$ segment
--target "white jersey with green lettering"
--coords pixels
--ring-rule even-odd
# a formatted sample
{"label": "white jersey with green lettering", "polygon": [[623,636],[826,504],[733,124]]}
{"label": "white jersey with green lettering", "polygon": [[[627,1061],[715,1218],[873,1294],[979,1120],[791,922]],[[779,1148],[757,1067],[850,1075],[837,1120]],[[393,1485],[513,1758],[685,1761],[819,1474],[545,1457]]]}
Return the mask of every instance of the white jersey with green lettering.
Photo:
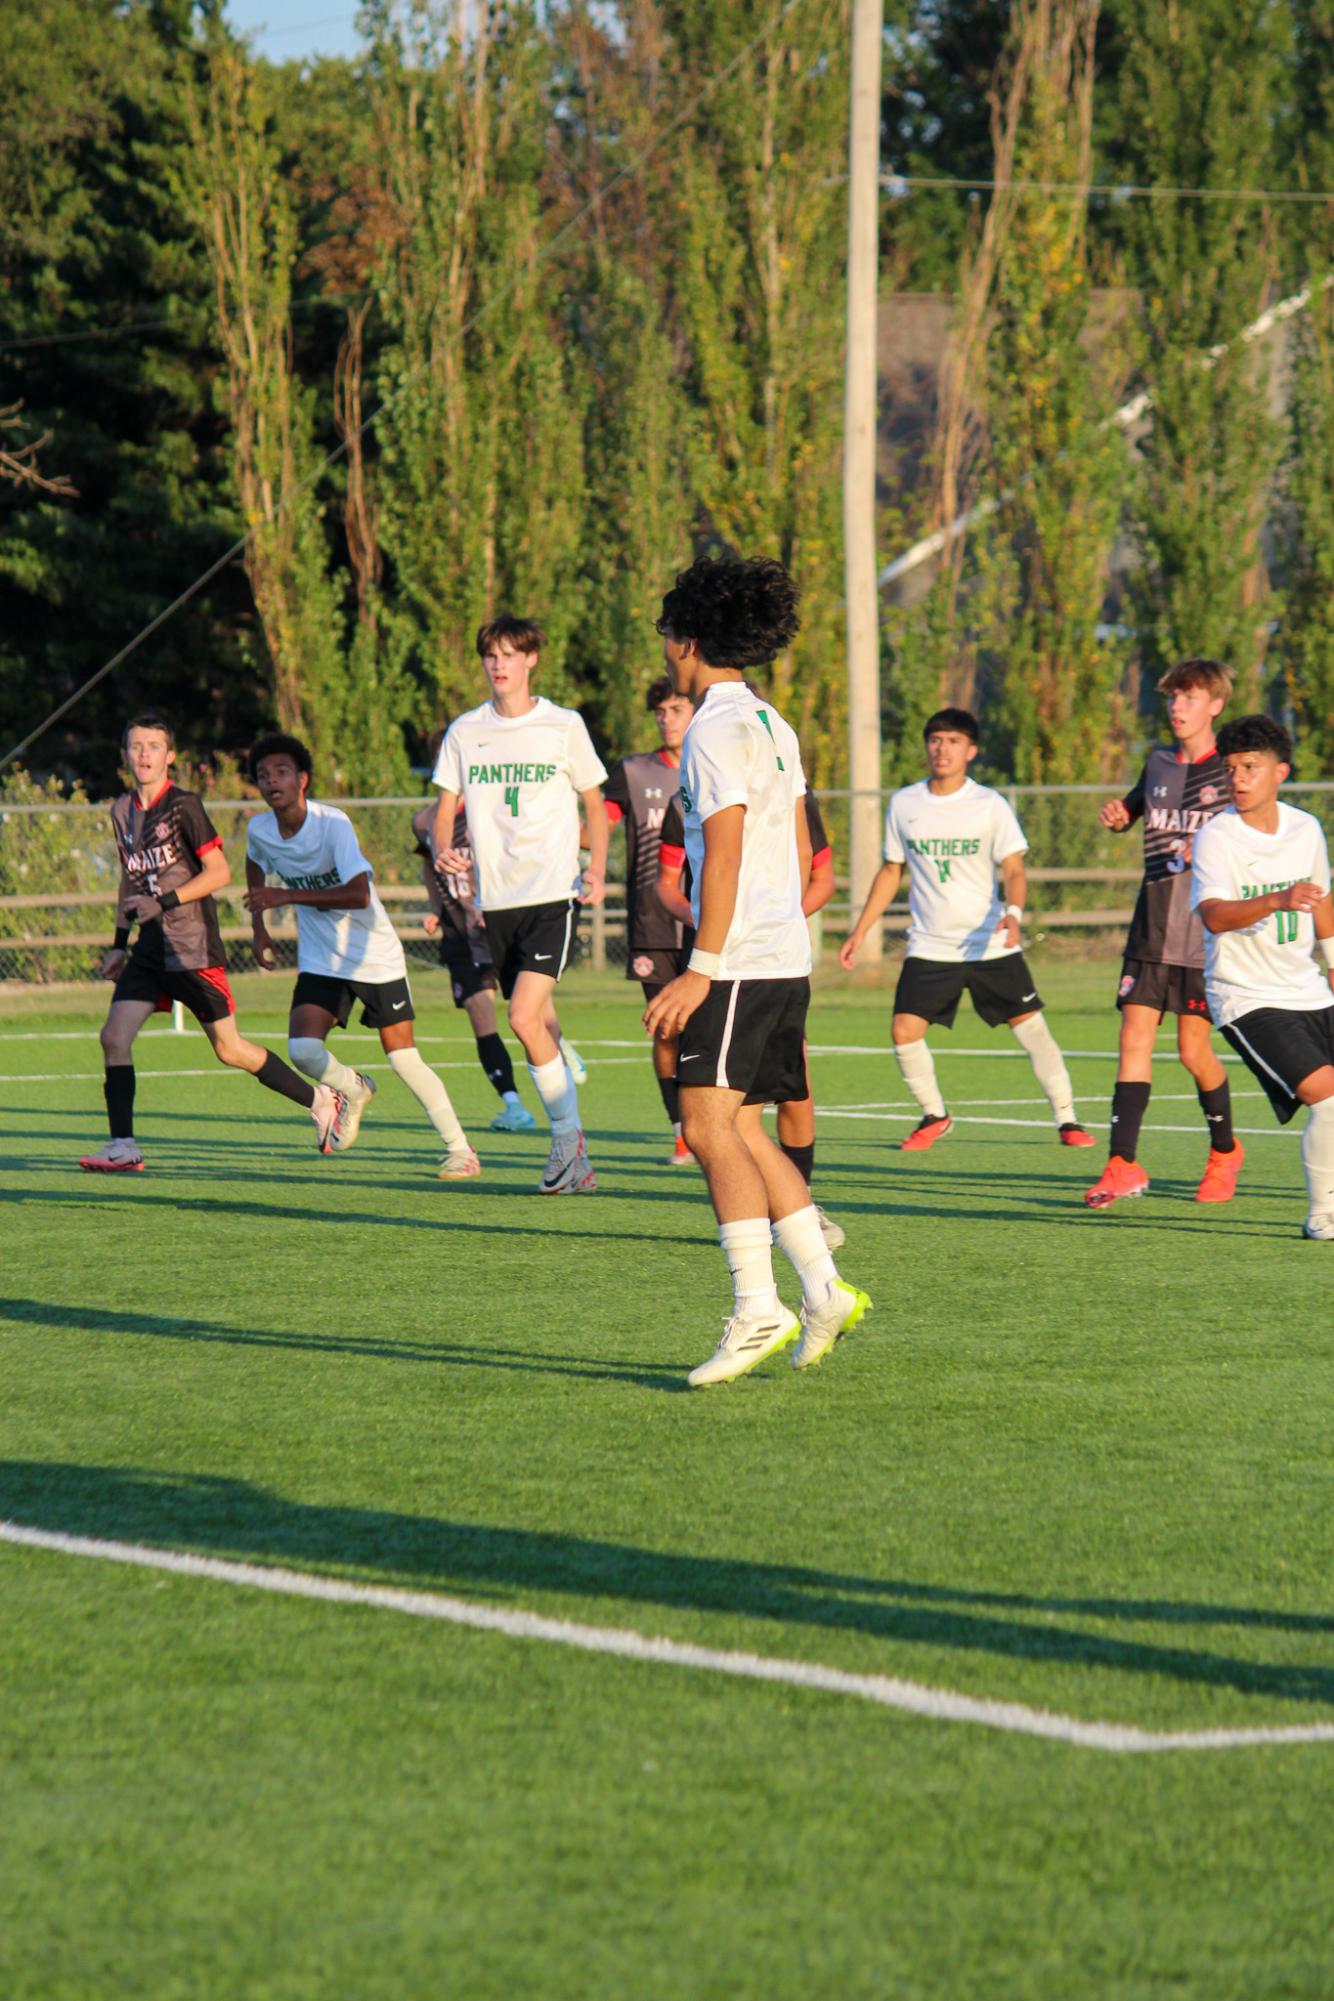
{"label": "white jersey with green lettering", "polygon": [[956,963],[995,959],[1021,949],[1007,944],[997,929],[1004,913],[997,886],[997,870],[1005,857],[1026,852],[1028,845],[1011,806],[999,792],[966,778],[962,787],[945,795],[934,794],[924,779],[893,794],[886,813],[884,860],[907,865],[909,880],[908,956],[939,962]]}
{"label": "white jersey with green lettering", "polygon": [[[1205,982],[1211,1017],[1217,1026],[1226,1027],[1260,1007],[1312,1012],[1331,1007],[1330,985],[1314,961],[1314,923],[1311,914],[1280,910],[1242,929],[1214,934],[1205,928]],[[1309,881],[1328,891],[1332,880],[1324,830],[1312,814],[1279,802],[1277,831],[1269,835],[1254,828],[1232,807],[1217,815],[1193,837],[1191,907],[1196,911],[1208,900],[1245,901]]]}
{"label": "white jersey with green lettering", "polygon": [[567,901],[579,891],[579,793],[601,784],[607,775],[578,713],[541,698],[521,717],[500,717],[490,702],[457,718],[444,737],[432,782],[464,799],[478,878],[478,906],[484,911]]}

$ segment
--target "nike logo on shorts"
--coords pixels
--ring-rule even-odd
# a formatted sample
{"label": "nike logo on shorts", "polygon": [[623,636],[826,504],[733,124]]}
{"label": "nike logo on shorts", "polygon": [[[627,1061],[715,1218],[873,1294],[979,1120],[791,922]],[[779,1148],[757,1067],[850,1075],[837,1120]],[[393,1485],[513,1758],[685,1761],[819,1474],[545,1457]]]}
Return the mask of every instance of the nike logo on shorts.
{"label": "nike logo on shorts", "polygon": [[695,1052],[679,1056],[678,1062],[682,1063],[693,1060],[699,1060],[704,1052]]}
{"label": "nike logo on shorts", "polygon": [[1021,1002],[1026,1002],[1034,1000],[1037,998],[1036,992],[1031,992],[1021,997]]}
{"label": "nike logo on shorts", "polygon": [[393,1011],[400,1011],[407,1006],[407,1001],[400,1000],[400,1001],[392,1004]]}
{"label": "nike logo on shorts", "polygon": [[534,959],[538,962],[548,961],[555,955],[549,954],[534,954]]}

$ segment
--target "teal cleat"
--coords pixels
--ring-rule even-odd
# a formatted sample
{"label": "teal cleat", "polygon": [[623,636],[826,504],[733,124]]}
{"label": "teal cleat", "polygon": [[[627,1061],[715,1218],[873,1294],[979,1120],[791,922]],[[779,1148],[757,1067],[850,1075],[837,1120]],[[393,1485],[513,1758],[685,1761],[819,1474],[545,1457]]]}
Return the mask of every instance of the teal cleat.
{"label": "teal cleat", "polygon": [[490,1130],[507,1133],[526,1133],[536,1130],[536,1120],[526,1107],[518,1102],[506,1102],[490,1123]]}

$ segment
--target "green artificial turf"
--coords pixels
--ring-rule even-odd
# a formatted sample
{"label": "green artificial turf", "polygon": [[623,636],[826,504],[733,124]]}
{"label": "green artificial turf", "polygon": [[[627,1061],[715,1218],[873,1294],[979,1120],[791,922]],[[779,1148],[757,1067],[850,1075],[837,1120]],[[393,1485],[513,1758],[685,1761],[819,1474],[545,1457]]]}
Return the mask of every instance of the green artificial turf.
{"label": "green artificial turf", "polygon": [[[1095,1216],[1079,1200],[1103,1161],[1115,966],[1053,956],[1036,962],[1055,1028],[1070,1065],[1098,1150],[1058,1148],[1026,1062],[968,1014],[934,1045],[957,1131],[926,1156],[892,1149],[914,1118],[888,1052],[888,993],[825,975],[811,1021],[818,1103],[897,1109],[821,1122],[816,1195],[849,1231],[839,1266],[876,1299],[867,1323],[807,1377],[778,1359],[735,1387],[689,1394],[683,1376],[715,1343],[729,1291],[701,1181],[671,1165],[646,1052],[632,986],[575,975],[561,1010],[591,1065],[583,1112],[602,1189],[593,1200],[543,1201],[533,1193],[546,1141],[486,1132],[496,1102],[433,975],[419,976],[420,1030],[485,1161],[480,1183],[438,1185],[435,1137],[387,1068],[354,1152],[328,1161],[280,1101],[214,1066],[201,1036],[151,1030],[138,1045],[142,1177],[83,1177],[73,1162],[102,1136],[96,993],[22,1002],[1,1013],[0,1519],[351,1578],[905,1679],[1092,1719],[1185,1730],[1334,1721],[1329,1250],[1303,1241],[1299,1150],[1242,1071],[1230,1070],[1249,1161],[1229,1209],[1191,1202],[1207,1144],[1187,1076],[1163,1055],[1142,1151],[1151,1195]],[[82,1997],[606,1997],[1321,1996],[1333,1992],[1334,1743],[1120,1757],[788,1689],[0,1545],[0,1993],[9,2001]],[[281,1049],[284,987],[243,980],[242,1027]]]}

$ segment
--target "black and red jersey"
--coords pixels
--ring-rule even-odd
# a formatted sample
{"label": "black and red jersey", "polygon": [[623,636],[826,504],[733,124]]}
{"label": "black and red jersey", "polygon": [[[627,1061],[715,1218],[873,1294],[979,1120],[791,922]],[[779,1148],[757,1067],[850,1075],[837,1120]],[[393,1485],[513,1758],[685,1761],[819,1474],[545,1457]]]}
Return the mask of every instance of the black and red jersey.
{"label": "black and red jersey", "polygon": [[624,821],[627,853],[626,880],[627,941],[632,952],[675,951],[682,942],[682,927],[661,904],[656,891],[661,833],[666,814],[679,799],[680,767],[670,763],[660,750],[625,757],[613,770],[603,791],[610,825]]}
{"label": "black and red jersey", "polygon": [[1127,959],[1198,968],[1204,964],[1203,930],[1199,918],[1190,908],[1190,863],[1193,838],[1200,828],[1231,803],[1231,778],[1228,766],[1215,750],[1194,762],[1186,761],[1174,747],[1160,746],[1151,751],[1138,781],[1123,801],[1133,820],[1142,818],[1145,871],[1125,948]]}
{"label": "black and red jersey", "polygon": [[[223,845],[200,799],[168,780],[147,807],[141,805],[136,790],[119,797],[112,806],[111,817],[123,875],[122,897],[133,895],[157,896],[180,888],[201,872],[204,856]],[[131,953],[137,964],[167,971],[212,969],[225,963],[215,901],[211,895],[176,907],[142,926]]]}
{"label": "black and red jersey", "polygon": [[[685,866],[684,824],[678,797],[669,807],[661,826],[659,855],[669,866],[679,870]],[[804,796],[808,832],[811,844],[813,869],[832,859],[832,849],[814,793],[808,789]]]}

